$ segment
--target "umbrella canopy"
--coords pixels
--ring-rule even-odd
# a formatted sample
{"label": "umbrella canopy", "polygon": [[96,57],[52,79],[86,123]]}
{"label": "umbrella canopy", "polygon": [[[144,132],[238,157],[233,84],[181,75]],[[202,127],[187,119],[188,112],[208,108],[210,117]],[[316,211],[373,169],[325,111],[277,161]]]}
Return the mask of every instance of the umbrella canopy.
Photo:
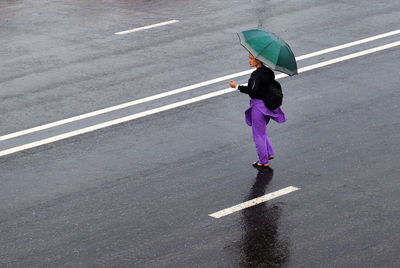
{"label": "umbrella canopy", "polygon": [[297,64],[293,53],[289,45],[285,41],[275,34],[261,30],[255,29],[253,30],[249,30],[238,33],[241,45],[247,49],[254,57],[273,69],[287,74],[291,76],[297,74]]}

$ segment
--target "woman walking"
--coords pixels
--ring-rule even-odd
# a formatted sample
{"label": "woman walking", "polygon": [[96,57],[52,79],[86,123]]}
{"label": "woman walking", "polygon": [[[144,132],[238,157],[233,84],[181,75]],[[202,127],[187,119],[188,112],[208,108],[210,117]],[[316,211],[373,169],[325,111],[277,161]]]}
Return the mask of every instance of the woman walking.
{"label": "woman walking", "polygon": [[286,121],[285,115],[280,107],[273,110],[268,109],[265,105],[263,100],[265,100],[266,92],[275,80],[275,76],[272,70],[265,66],[250,53],[249,56],[249,65],[257,68],[251,75],[247,86],[239,85],[234,81],[230,81],[229,84],[232,88],[236,88],[241,92],[249,95],[251,99],[250,102],[250,107],[246,110],[245,115],[246,123],[253,128],[251,129],[259,160],[252,163],[254,167],[269,167],[269,160],[274,159],[274,150],[266,131],[267,125],[271,119],[279,123],[282,123]]}

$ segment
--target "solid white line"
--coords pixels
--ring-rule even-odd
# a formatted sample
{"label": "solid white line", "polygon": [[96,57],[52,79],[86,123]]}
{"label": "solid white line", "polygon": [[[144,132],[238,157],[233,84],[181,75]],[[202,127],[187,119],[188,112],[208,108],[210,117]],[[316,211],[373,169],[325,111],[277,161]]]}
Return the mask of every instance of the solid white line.
{"label": "solid white line", "polygon": [[[27,144],[0,151],[0,156],[11,154],[20,151],[36,147],[82,134],[121,123],[172,109],[189,104],[236,91],[236,89],[230,88],[225,89],[203,95],[157,108],[142,112],[131,115],[85,128],[73,131]],[[305,72],[330,65],[336,63],[348,60],[387,49],[400,46],[400,41],[399,41],[374,48],[333,59],[301,68],[298,71],[299,74]],[[286,77],[288,75],[282,74],[278,78]]]}
{"label": "solid white line", "polygon": [[[0,137],[0,141],[2,141],[24,135],[39,131],[58,126],[80,120],[96,116],[102,114],[118,110],[136,105],[158,99],[191,90],[209,85],[220,82],[240,76],[243,76],[251,73],[254,70],[248,70],[221,77],[203,82],[180,88],[166,92],[154,95],[114,106],[91,112],[69,118],[57,121],[43,125],[20,131],[1,136]],[[279,78],[279,76],[276,77]]]}
{"label": "solid white line", "polygon": [[211,98],[231,92],[235,91],[237,89],[230,88],[214,92],[196,97],[182,101],[167,105],[157,108],[138,113],[120,118],[77,130],[55,136],[30,143],[23,145],[0,151],[0,156],[3,156],[32,148],[51,143],[93,131],[111,126],[129,121],[150,115],[158,113],[200,101]]}
{"label": "solid white line", "polygon": [[307,54],[302,56],[296,57],[296,60],[301,60],[313,57],[331,52],[354,46],[373,41],[380,39],[398,34],[400,34],[400,29],[397,30],[378,35],[363,39],[349,43],[329,48],[315,52]]}
{"label": "solid white line", "polygon": [[151,25],[141,27],[129,30],[118,32],[114,34],[118,35],[122,35],[130,33],[139,31],[153,28],[163,26],[170,24],[179,22],[179,20],[169,20],[171,21],[167,21]]}
{"label": "solid white line", "polygon": [[304,72],[318,68],[324,67],[330,65],[340,62],[359,57],[366,55],[395,47],[400,45],[400,41],[396,41],[398,42],[395,42],[384,45],[366,50],[351,54],[333,59],[329,60],[319,63],[307,66],[299,69],[298,71],[299,73]]}
{"label": "solid white line", "polygon": [[295,191],[299,190],[300,188],[299,188],[291,186],[285,188],[265,195],[245,202],[239,204],[231,207],[214,213],[209,215],[210,216],[214,218],[220,218],[228,215],[241,210],[254,206],[267,201],[278,197],[284,195],[288,194]]}
{"label": "solid white line", "polygon": [[[24,130],[0,136],[0,141],[2,141],[39,131],[58,126],[80,120],[96,116],[102,114],[133,106],[169,96],[209,85],[249,74],[255,69],[251,69],[249,70],[240,72],[224,76],[203,82],[162,93],[114,106],[83,114],[66,119],[61,120]],[[390,32],[375,36],[350,43],[326,49],[301,56],[296,58],[297,61],[304,59],[327,53],[359,44],[372,41],[377,39],[386,37],[400,33],[400,30]],[[276,77],[278,79],[287,76],[281,74]]]}

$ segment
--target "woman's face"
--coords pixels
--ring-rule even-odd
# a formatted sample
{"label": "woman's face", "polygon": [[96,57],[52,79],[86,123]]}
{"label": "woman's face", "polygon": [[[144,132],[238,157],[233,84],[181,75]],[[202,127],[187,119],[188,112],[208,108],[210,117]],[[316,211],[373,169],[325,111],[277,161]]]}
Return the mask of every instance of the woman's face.
{"label": "woman's face", "polygon": [[261,62],[257,60],[257,58],[256,60],[252,54],[249,54],[249,65],[252,67],[257,67],[260,63]]}

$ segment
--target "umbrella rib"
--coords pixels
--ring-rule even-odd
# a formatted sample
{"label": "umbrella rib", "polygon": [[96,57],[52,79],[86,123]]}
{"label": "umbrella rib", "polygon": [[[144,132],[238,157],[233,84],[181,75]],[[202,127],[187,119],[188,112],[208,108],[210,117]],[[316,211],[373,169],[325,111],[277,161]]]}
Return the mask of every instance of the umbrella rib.
{"label": "umbrella rib", "polygon": [[[272,45],[272,43],[269,43],[268,45],[264,47],[262,51],[258,54],[256,58],[259,57],[263,59],[265,59],[263,60],[268,62],[266,63],[270,63],[271,66],[269,67],[275,68],[277,67],[277,63],[278,62],[274,63],[271,61],[260,55],[268,48],[268,47]],[[279,54],[281,49],[279,46]],[[279,59],[279,56],[278,57]]]}

